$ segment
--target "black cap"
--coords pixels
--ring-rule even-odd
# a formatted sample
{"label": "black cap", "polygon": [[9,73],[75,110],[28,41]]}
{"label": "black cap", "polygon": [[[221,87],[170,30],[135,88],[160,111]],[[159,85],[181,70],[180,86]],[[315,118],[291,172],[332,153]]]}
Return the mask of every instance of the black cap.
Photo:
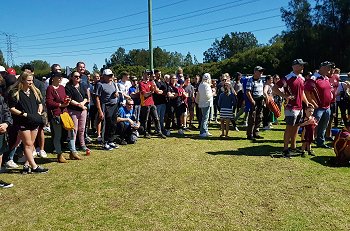
{"label": "black cap", "polygon": [[335,63],[327,61],[325,61],[321,63],[320,66],[320,67],[327,66],[332,67],[330,68],[335,68]]}
{"label": "black cap", "polygon": [[51,77],[52,78],[59,77],[57,78],[62,78],[63,76],[63,74],[59,72],[52,72]]}
{"label": "black cap", "polygon": [[305,62],[301,59],[295,59],[294,61],[293,59],[292,65],[305,65],[309,63]]}

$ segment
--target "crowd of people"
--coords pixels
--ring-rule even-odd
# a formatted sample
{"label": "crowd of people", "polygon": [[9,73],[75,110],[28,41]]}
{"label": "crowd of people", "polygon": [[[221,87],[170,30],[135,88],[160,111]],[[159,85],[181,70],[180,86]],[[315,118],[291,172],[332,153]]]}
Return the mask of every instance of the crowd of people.
{"label": "crowd of people", "polygon": [[[19,168],[15,160],[15,155],[19,156],[17,163],[23,163],[22,174],[35,173],[47,173],[48,169],[36,164],[35,156],[46,158],[45,143],[45,131],[50,133],[58,163],[68,163],[63,151],[68,147],[70,160],[82,160],[79,150],[89,155],[91,151],[88,147],[92,140],[89,135],[96,134],[96,140],[105,151],[116,149],[121,145],[135,144],[139,137],[149,139],[155,136],[165,140],[174,131],[180,135],[191,129],[198,129],[200,139],[212,136],[208,128],[208,123],[220,123],[222,139],[229,137],[230,124],[234,131],[239,131],[238,121],[244,113],[242,127],[246,127],[246,140],[264,139],[259,132],[263,130],[270,130],[274,124],[278,124],[279,112],[284,104],[285,124],[283,156],[289,159],[296,148],[296,143],[299,127],[303,128],[301,156],[316,154],[310,148],[315,139],[317,147],[330,148],[324,141],[333,139],[330,128],[338,125],[338,107],[340,110],[342,122],[347,127],[350,116],[350,83],[346,81],[342,82],[339,77],[340,70],[331,62],[325,61],[312,73],[303,73],[304,66],[308,64],[301,59],[297,59],[292,62],[292,72],[283,77],[266,75],[262,79],[265,69],[260,66],[255,66],[252,76],[244,76],[238,72],[231,77],[229,73],[222,74],[219,80],[212,79],[210,74],[197,75],[192,78],[184,73],[180,67],[175,74],[162,74],[160,70],[144,70],[142,77],[130,76],[128,72],[122,72],[118,79],[109,68],[90,74],[85,68],[85,62],[78,62],[75,69],[67,76],[63,74],[59,64],[53,64],[49,76],[41,81],[36,79],[33,66],[27,64],[22,67],[22,74],[16,75],[15,69],[0,67],[0,162],[3,171],[9,168]],[[65,129],[62,115],[68,113],[74,124],[73,129]],[[10,188],[12,184],[0,181],[0,188]],[[194,126],[195,115],[198,122],[198,127]]]}

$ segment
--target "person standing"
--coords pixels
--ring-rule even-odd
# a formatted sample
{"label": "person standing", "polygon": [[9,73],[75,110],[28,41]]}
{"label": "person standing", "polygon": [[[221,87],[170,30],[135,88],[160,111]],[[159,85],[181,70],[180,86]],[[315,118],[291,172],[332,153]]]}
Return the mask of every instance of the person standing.
{"label": "person standing", "polygon": [[264,85],[261,77],[265,69],[260,66],[256,66],[254,69],[254,73],[253,77],[248,80],[246,87],[246,95],[251,105],[251,107],[248,116],[247,139],[250,140],[260,139],[264,138],[259,135],[259,130],[262,120],[262,113],[264,100],[263,89]]}
{"label": "person standing", "polygon": [[[289,142],[292,150],[296,149],[296,141],[299,125],[301,119],[303,114],[302,107],[302,101],[307,105],[309,104],[304,92],[304,80],[301,74],[303,73],[304,65],[308,63],[300,59],[295,59],[292,63],[292,72],[284,77],[280,78],[280,80],[274,85],[272,89],[274,93],[284,98],[287,102],[285,106],[285,114],[286,128],[284,134],[284,139],[283,156],[287,158],[291,158],[289,147],[288,149]],[[283,92],[282,92],[280,88],[283,88]]]}
{"label": "person standing", "polygon": [[331,113],[330,105],[333,97],[331,85],[327,76],[329,75],[334,64],[328,61],[320,63],[320,68],[318,73],[315,73],[313,77],[305,84],[305,92],[308,99],[313,105],[315,109],[314,114],[315,118],[318,122],[318,126],[316,128],[316,141],[317,147],[328,148],[332,148],[325,144],[325,135],[328,124],[330,119]]}
{"label": "person standing", "polygon": [[233,118],[233,114],[232,111],[233,109],[236,105],[236,99],[235,94],[231,92],[231,84],[228,82],[226,82],[223,87],[224,87],[224,92],[223,92],[219,95],[218,104],[220,111],[221,129],[222,133],[221,133],[220,137],[228,137],[229,128],[230,122]]}
{"label": "person standing", "polygon": [[118,109],[118,104],[119,90],[116,84],[114,83],[113,78],[114,77],[113,72],[109,69],[105,69],[103,72],[103,76],[102,81],[97,83],[96,92],[95,90],[96,100],[96,105],[98,112],[99,119],[103,121],[102,138],[103,142],[102,147],[106,150],[111,150],[119,147],[114,142],[116,130],[115,124],[113,120],[113,116]]}
{"label": "person standing", "polygon": [[[140,121],[141,125],[144,129],[144,137],[150,139],[148,138],[152,138],[148,132],[148,122],[150,114],[155,124],[155,127],[156,131],[161,131],[158,114],[157,113],[157,109],[154,103],[153,97],[153,93],[158,92],[156,93],[162,94],[162,91],[158,89],[157,88],[155,83],[150,81],[150,77],[153,73],[150,71],[145,70],[143,75],[143,79],[139,84],[140,94],[141,104]],[[158,134],[161,138],[165,139],[166,137],[163,133],[159,132]]]}
{"label": "person standing", "polygon": [[202,78],[202,82],[200,83],[196,97],[196,101],[198,104],[198,108],[200,109],[202,117],[201,119],[200,126],[200,134],[199,136],[203,138],[210,136],[212,136],[208,129],[208,124],[210,109],[213,104],[213,95],[211,87],[211,76],[209,73],[205,73]]}
{"label": "person standing", "polygon": [[33,152],[35,149],[34,144],[36,137],[38,133],[38,127],[44,124],[44,122],[41,116],[43,111],[43,108],[40,90],[35,87],[34,82],[34,77],[31,73],[27,72],[23,72],[16,83],[10,91],[8,100],[9,104],[10,112],[12,113],[14,124],[19,129],[18,135],[24,146],[24,155],[26,159],[23,168],[22,173],[25,174],[32,172],[33,173],[45,173],[49,170],[37,165],[35,161],[33,156]]}
{"label": "person standing", "polygon": [[155,81],[156,87],[160,90],[162,90],[158,92],[162,94],[158,94],[157,92],[153,93],[153,95],[154,103],[157,109],[157,113],[159,117],[159,121],[161,129],[160,131],[156,131],[164,134],[164,135],[168,133],[165,131],[165,127],[164,120],[166,111],[167,101],[167,84],[163,81],[160,70],[154,70],[155,77]]}

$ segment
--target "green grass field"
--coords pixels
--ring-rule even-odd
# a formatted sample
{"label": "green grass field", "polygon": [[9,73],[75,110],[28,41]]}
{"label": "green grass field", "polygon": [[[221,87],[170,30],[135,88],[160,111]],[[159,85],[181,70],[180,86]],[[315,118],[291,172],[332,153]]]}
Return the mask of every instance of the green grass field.
{"label": "green grass field", "polygon": [[291,159],[271,158],[269,154],[281,151],[284,126],[276,126],[273,131],[260,132],[266,139],[253,142],[245,140],[245,131],[230,132],[231,138],[223,140],[219,138],[220,132],[215,124],[210,131],[214,136],[207,139],[199,139],[197,131],[187,132],[184,139],[177,136],[163,140],[155,137],[150,140],[140,139],[136,145],[123,146],[111,152],[93,150],[90,156],[81,161],[71,161],[67,164],[56,164],[54,155],[49,155],[49,159],[38,159],[38,162],[45,162],[44,166],[50,168],[50,173],[37,175],[1,174],[1,179],[16,184],[12,189],[0,190],[2,202],[0,206],[1,214],[0,230],[8,231],[31,230],[350,230],[350,168],[329,167],[326,162],[333,155],[333,150],[315,149],[316,157],[310,158],[295,157]]}

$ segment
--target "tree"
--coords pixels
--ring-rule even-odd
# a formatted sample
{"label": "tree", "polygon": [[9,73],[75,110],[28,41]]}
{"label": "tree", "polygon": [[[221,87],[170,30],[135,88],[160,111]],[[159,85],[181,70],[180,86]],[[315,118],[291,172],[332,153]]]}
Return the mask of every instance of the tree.
{"label": "tree", "polygon": [[119,47],[116,52],[112,54],[110,59],[110,63],[112,66],[117,64],[121,64],[124,65],[125,63],[126,57],[126,53],[124,48],[120,47]]}
{"label": "tree", "polygon": [[99,70],[96,64],[94,64],[93,67],[93,71],[94,73],[98,73],[99,71]]}
{"label": "tree", "polygon": [[1,66],[5,66],[5,60],[2,52],[0,49],[0,64]]}
{"label": "tree", "polygon": [[198,65],[199,63],[196,57],[196,56],[195,54],[193,58],[194,62],[193,60],[194,65]]}
{"label": "tree", "polygon": [[220,41],[216,39],[211,48],[203,53],[204,57],[204,62],[215,62],[227,59],[238,53],[254,47],[258,47],[258,42],[256,38],[253,33],[249,32],[231,32],[231,34],[225,34]]}
{"label": "tree", "polygon": [[193,65],[192,56],[190,52],[188,52],[184,59],[183,64],[184,66],[188,66]]}

